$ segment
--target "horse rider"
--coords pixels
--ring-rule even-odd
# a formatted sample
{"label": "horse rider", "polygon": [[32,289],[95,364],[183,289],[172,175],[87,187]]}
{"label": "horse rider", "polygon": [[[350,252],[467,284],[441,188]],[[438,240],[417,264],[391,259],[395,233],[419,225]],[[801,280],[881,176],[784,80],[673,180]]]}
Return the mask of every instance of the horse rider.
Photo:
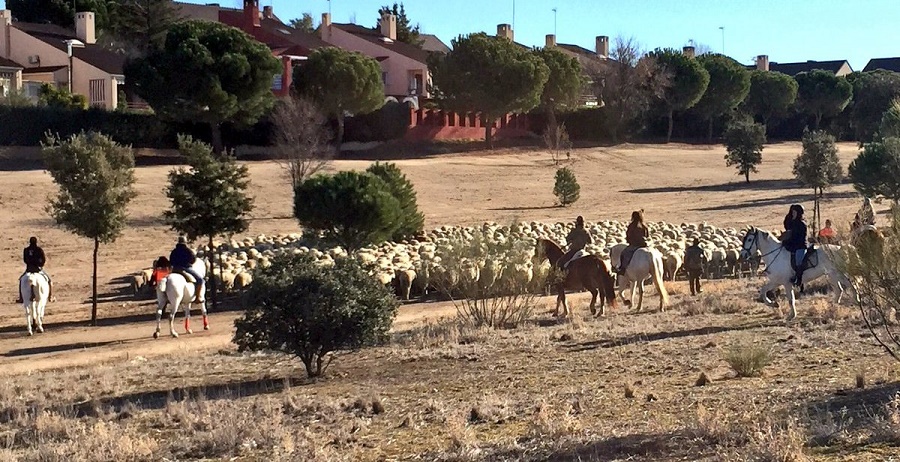
{"label": "horse rider", "polygon": [[791,253],[791,265],[795,272],[796,276],[793,281],[796,286],[801,287],[802,293],[802,280],[803,264],[807,248],[807,226],[804,219],[804,208],[799,204],[792,204],[789,210],[789,214],[790,220],[785,222],[785,233],[783,241],[783,247]]}
{"label": "horse rider", "polygon": [[197,272],[193,270],[192,266],[196,260],[196,256],[192,250],[187,245],[187,238],[182,235],[178,237],[177,245],[170,254],[169,259],[173,272],[177,272],[186,273],[192,276],[195,280],[195,297],[192,303],[200,303],[201,291],[203,280]]}
{"label": "horse rider", "polygon": [[620,257],[620,265],[617,274],[621,275],[624,274],[631,259],[635,251],[639,248],[643,248],[648,247],[647,239],[649,236],[649,228],[644,224],[643,210],[632,212],[631,221],[626,231],[626,242],[628,245],[623,251]]}
{"label": "horse rider", "polygon": [[566,238],[569,249],[559,260],[558,265],[561,269],[566,269],[570,261],[575,255],[578,252],[584,249],[587,245],[592,243],[593,240],[589,233],[584,227],[584,220],[582,216],[577,216],[574,229],[570,231]]}
{"label": "horse rider", "polygon": [[[44,251],[38,245],[38,241],[36,237],[31,237],[29,241],[29,246],[24,249],[23,254],[23,260],[26,266],[26,269],[22,276],[29,273],[39,273],[47,279],[49,291],[48,298],[52,301],[52,283],[48,274],[43,271],[43,267],[46,263],[46,259]],[[23,303],[23,298],[20,284],[20,291],[17,303]]]}
{"label": "horse rider", "polygon": [[693,244],[685,249],[684,267],[687,273],[690,286],[691,294],[695,295],[703,292],[701,288],[700,280],[703,270],[703,266],[706,261],[706,256],[704,251],[700,246],[700,238],[694,238]]}
{"label": "horse rider", "polygon": [[151,287],[155,287],[158,283],[161,280],[170,274],[171,270],[171,265],[168,259],[164,256],[159,256],[153,263],[153,269],[150,280],[148,282]]}

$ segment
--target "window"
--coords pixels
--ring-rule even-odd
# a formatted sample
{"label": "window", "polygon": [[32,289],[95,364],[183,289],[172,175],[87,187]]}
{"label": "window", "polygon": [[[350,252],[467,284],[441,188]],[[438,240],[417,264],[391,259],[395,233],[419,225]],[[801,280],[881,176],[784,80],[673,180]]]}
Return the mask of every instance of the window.
{"label": "window", "polygon": [[281,74],[276,74],[273,79],[272,90],[277,91],[278,91],[282,90],[283,84],[283,79]]}
{"label": "window", "polygon": [[89,104],[92,106],[106,106],[106,83],[105,79],[93,79],[89,81]]}
{"label": "window", "polygon": [[36,100],[40,97],[41,82],[24,82],[23,87],[25,93],[28,97],[32,99]]}

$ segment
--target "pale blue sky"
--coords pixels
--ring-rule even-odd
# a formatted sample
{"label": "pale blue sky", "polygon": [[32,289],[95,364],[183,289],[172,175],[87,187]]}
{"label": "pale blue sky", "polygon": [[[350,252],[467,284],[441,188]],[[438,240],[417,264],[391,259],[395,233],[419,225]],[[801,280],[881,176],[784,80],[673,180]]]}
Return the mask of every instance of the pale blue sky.
{"label": "pale blue sky", "polygon": [[[691,40],[707,45],[717,52],[722,50],[722,32],[718,28],[724,25],[725,53],[748,65],[756,55],[767,54],[773,62],[848,59],[854,70],[861,70],[870,58],[900,56],[900,0],[405,0],[405,7],[411,20],[420,24],[424,32],[436,34],[449,45],[451,39],[461,34],[482,31],[495,34],[497,23],[513,23],[513,6],[515,2],[515,41],[529,45],[543,46],[545,35],[554,32],[553,7],[557,7],[557,38],[560,43],[570,43],[593,49],[595,35],[634,36],[645,48],[668,47],[679,48]],[[331,8],[334,22],[349,22],[354,16],[359,25],[374,26],[378,6],[390,2],[382,0],[331,0]],[[272,5],[277,15],[286,21],[309,11],[317,20],[329,7],[328,0],[260,0],[262,5]],[[242,0],[187,0],[193,3],[217,3],[230,7],[241,7]]]}

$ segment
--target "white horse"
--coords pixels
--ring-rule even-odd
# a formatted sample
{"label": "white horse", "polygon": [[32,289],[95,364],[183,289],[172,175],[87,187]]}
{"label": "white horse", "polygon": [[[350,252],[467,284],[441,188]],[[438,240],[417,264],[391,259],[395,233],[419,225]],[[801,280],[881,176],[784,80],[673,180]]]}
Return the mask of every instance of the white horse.
{"label": "white horse", "polygon": [[[175,338],[179,337],[174,328],[174,319],[180,307],[185,306],[185,319],[184,324],[186,333],[191,334],[190,323],[190,316],[191,306],[195,296],[195,284],[186,280],[184,276],[174,272],[157,282],[157,300],[158,304],[157,315],[157,326],[153,338],[159,338],[162,311],[167,304],[171,307],[170,322],[170,335]],[[206,265],[204,260],[198,258],[191,267],[203,279],[206,275]],[[206,305],[203,292],[199,296],[203,320],[204,330],[209,330],[209,326]]]}
{"label": "white horse", "polygon": [[[651,279],[660,296],[659,308],[662,313],[668,303],[668,294],[663,281],[663,275],[664,271],[662,254],[656,249],[647,247],[636,249],[624,274],[619,277],[619,293],[627,307],[632,305],[636,290],[639,295],[637,307],[637,311],[641,311],[644,293],[644,283],[647,279]],[[617,244],[610,249],[610,261],[621,264],[621,254],[627,246],[623,244]],[[630,299],[625,298],[624,292],[630,288]]]}
{"label": "white horse", "polygon": [[49,297],[49,283],[46,277],[39,273],[26,273],[20,277],[20,292],[22,296],[23,306],[26,313],[26,319],[28,334],[33,336],[33,324],[38,332],[43,333],[44,331],[42,323],[46,307]]}
{"label": "white horse", "polygon": [[[745,259],[759,251],[766,268],[765,273],[769,280],[760,288],[760,300],[769,305],[776,305],[766,294],[779,286],[784,288],[788,298],[790,309],[788,320],[794,319],[796,315],[795,296],[792,280],[794,273],[791,263],[792,255],[775,236],[768,232],[757,228],[749,228],[742,241],[741,259]],[[840,254],[840,246],[834,245],[818,245],[816,255],[818,261],[815,266],[804,271],[803,276],[804,283],[826,276],[835,294],[834,303],[839,304],[845,290],[853,287],[851,281],[840,271],[836,267],[832,257]],[[859,296],[856,294],[857,302]]]}

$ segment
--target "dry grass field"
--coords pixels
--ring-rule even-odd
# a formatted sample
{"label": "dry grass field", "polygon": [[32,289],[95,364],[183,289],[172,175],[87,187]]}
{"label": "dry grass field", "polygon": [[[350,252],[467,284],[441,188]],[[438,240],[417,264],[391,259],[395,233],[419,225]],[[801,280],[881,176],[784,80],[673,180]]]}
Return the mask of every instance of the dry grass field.
{"label": "dry grass field", "polygon": [[[572,296],[576,317],[560,322],[549,316],[552,299],[540,298],[536,318],[523,328],[492,332],[458,323],[449,302],[409,303],[400,308],[391,344],[340,356],[323,381],[306,382],[299,362],[280,356],[238,354],[229,342],[238,310],[211,313],[212,331],[153,341],[152,305],[132,300],[123,277],[170,250],[175,236],[161,223],[160,214],[169,205],[163,193],[169,167],[139,167],[129,228],[117,243],[101,248],[101,327],[86,327],[90,281],[90,244],[54,227],[42,208],[54,186],[45,171],[0,171],[2,270],[8,275],[0,284],[0,460],[300,460],[307,461],[477,460],[729,460],[792,461],[890,460],[900,454],[900,403],[896,364],[874,345],[851,305],[833,306],[828,295],[812,294],[798,300],[799,319],[786,324],[776,311],[753,302],[760,280],[709,281],[701,297],[690,297],[684,281],[666,283],[673,298],[669,312],[632,313],[620,306],[603,319],[588,318],[586,293]],[[555,168],[545,153],[525,150],[467,153],[396,161],[415,184],[428,227],[522,220],[550,221],[626,219],[634,208],[644,208],[649,220],[776,228],[790,203],[810,197],[789,178],[798,143],[767,146],[760,172],[748,186],[723,163],[724,149],[679,145],[576,149],[571,162],[582,187],[581,201],[567,210],[555,207],[551,192]],[[44,335],[24,336],[24,312],[14,302],[21,250],[30,234],[41,237],[58,300],[48,307]],[[256,207],[249,235],[295,232],[289,184],[277,163],[250,163]],[[824,213],[838,223],[847,223],[861,202],[848,184],[829,190]],[[363,169],[369,161],[337,161],[334,169]],[[856,155],[856,145],[839,146],[846,166]],[[757,376],[740,377],[730,363],[749,373],[761,368]]]}

